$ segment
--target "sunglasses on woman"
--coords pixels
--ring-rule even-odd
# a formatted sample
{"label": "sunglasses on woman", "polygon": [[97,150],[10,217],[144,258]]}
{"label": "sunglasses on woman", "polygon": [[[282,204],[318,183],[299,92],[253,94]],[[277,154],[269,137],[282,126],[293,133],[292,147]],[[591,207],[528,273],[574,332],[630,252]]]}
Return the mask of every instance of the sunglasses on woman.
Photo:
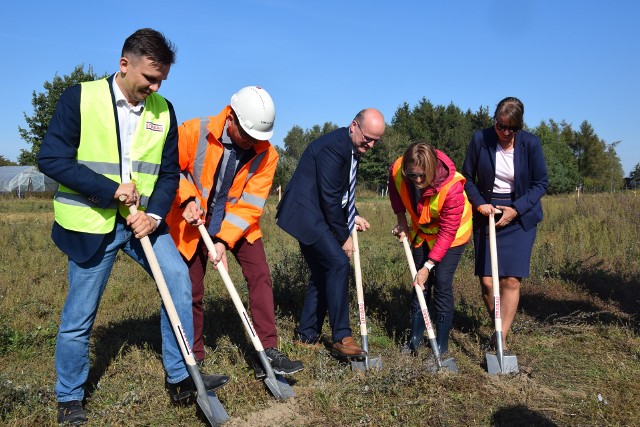
{"label": "sunglasses on woman", "polygon": [[496,122],[495,126],[500,132],[504,132],[508,130],[508,131],[512,133],[516,133],[520,131],[520,128],[517,126],[508,126],[498,122]]}

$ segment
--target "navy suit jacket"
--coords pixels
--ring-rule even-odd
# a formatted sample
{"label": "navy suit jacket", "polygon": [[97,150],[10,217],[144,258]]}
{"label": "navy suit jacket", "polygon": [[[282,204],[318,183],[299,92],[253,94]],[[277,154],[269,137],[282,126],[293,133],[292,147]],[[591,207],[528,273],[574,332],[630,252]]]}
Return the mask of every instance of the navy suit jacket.
{"label": "navy suit jacket", "polygon": [[[542,220],[543,214],[540,200],[547,190],[548,184],[547,170],[540,140],[534,135],[524,130],[516,133],[514,148],[515,199],[512,204],[518,213],[524,229],[528,230]],[[491,202],[495,177],[496,149],[498,142],[496,130],[492,127],[475,132],[467,149],[465,160],[461,173],[466,177],[465,191],[473,207],[474,217],[474,225],[483,225],[487,222],[486,217],[477,211],[478,206]]]}
{"label": "navy suit jacket", "polygon": [[[81,86],[76,85],[69,88],[61,95],[42,143],[38,159],[38,167],[43,173],[67,187],[87,196],[97,207],[106,208],[112,201],[119,184],[77,162],[77,151],[80,141],[80,108]],[[179,172],[177,138],[177,122],[172,105],[168,102],[170,114],[170,128],[164,145],[158,180],[150,197],[146,211],[164,218],[168,212],[175,196],[179,181]],[[80,263],[87,261],[94,255],[107,235],[83,233],[64,229],[54,221],[52,239],[57,246],[74,261]],[[120,151],[119,127],[112,85],[114,75],[108,78],[114,110],[104,112],[115,116],[118,140],[118,150]],[[167,228],[163,221],[155,233],[167,232]],[[103,142],[95,140],[95,145]]]}
{"label": "navy suit jacket", "polygon": [[353,145],[349,135],[349,129],[345,127],[337,129],[314,140],[305,150],[277,208],[277,225],[305,245],[312,245],[323,235],[330,232],[342,246],[349,236],[346,207],[342,208],[342,199],[349,186],[351,165],[353,156]]}

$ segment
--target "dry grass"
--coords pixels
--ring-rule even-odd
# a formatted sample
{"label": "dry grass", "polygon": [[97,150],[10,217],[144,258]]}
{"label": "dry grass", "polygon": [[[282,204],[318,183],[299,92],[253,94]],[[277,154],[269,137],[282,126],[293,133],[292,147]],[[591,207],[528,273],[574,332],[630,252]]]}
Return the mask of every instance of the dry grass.
{"label": "dry grass", "polygon": [[[465,253],[456,277],[456,311],[451,349],[461,373],[431,374],[425,367],[430,351],[423,351],[418,358],[398,354],[408,328],[409,275],[400,245],[389,234],[394,219],[386,200],[372,198],[359,202],[360,211],[375,227],[360,238],[371,350],[384,359],[382,372],[357,373],[330,357],[327,350],[314,351],[293,345],[292,338],[306,285],[307,273],[296,243],[273,224],[275,203],[269,203],[263,222],[267,255],[272,269],[281,348],[305,362],[306,368],[290,381],[297,396],[288,402],[274,402],[261,382],[255,381],[247,360],[253,351],[221,281],[212,270],[207,277],[206,326],[207,361],[203,371],[228,373],[233,379],[219,395],[231,417],[228,426],[411,425],[448,426],[492,425],[501,426],[639,425],[640,351],[638,308],[640,304],[640,199],[626,194],[576,197],[548,197],[544,199],[545,221],[541,224],[532,261],[532,277],[524,282],[520,309],[513,327],[511,350],[517,355],[521,373],[505,377],[486,374],[482,346],[493,331],[480,301],[477,279],[473,277],[471,246]],[[55,425],[54,366],[55,334],[66,292],[66,259],[48,238],[52,216],[49,200],[0,200],[0,424],[14,426]],[[105,293],[92,338],[92,367],[86,407],[91,425],[187,426],[199,424],[194,408],[172,408],[163,389],[163,372],[159,354],[158,297],[153,283],[140,268],[124,256],[118,259]],[[236,265],[231,262],[231,275],[246,302],[246,288]],[[357,335],[356,304],[352,304],[352,325]]]}

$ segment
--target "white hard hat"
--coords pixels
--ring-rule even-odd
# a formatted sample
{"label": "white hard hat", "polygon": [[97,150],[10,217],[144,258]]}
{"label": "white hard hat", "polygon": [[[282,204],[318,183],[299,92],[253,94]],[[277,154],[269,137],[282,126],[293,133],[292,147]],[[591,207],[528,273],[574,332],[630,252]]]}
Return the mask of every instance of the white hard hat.
{"label": "white hard hat", "polygon": [[275,107],[272,99],[265,89],[257,86],[249,86],[243,88],[231,97],[230,105],[236,114],[243,129],[252,137],[258,140],[267,140],[272,137],[275,118]]}

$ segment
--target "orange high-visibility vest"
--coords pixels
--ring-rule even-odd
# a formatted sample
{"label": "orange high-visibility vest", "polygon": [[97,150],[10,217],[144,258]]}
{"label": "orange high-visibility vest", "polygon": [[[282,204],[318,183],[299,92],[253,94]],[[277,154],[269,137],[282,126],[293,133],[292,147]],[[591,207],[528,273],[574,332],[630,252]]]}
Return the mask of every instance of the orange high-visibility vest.
{"label": "orange high-visibility vest", "polygon": [[[392,174],[394,182],[404,205],[410,215],[412,228],[410,237],[410,241],[414,242],[414,247],[419,247],[425,240],[430,248],[433,248],[438,234],[440,221],[440,213],[447,195],[450,189],[455,183],[460,182],[464,185],[466,180],[460,173],[456,172],[452,178],[442,186],[438,193],[430,197],[428,206],[424,206],[420,216],[414,211],[409,192],[408,186],[404,183],[401,171],[402,165],[402,156],[393,164]],[[459,246],[468,242],[470,238],[472,230],[472,209],[465,192],[463,192],[465,200],[461,222],[451,247]]]}
{"label": "orange high-visibility vest", "polygon": [[[216,168],[224,153],[224,148],[218,139],[222,133],[231,107],[227,106],[218,115],[190,120],[179,126],[179,159],[182,172],[177,194],[166,220],[175,244],[185,258],[191,259],[195,253],[199,241],[201,237],[196,227],[189,224],[182,218],[183,203],[193,197],[201,208],[207,211],[207,202],[213,185]],[[231,249],[243,236],[250,244],[262,236],[259,223],[267,197],[270,191],[278,159],[278,155],[274,147],[267,141],[262,141],[253,146],[255,155],[237,171],[228,194],[225,210],[225,215],[220,230],[216,236],[225,241]]]}

